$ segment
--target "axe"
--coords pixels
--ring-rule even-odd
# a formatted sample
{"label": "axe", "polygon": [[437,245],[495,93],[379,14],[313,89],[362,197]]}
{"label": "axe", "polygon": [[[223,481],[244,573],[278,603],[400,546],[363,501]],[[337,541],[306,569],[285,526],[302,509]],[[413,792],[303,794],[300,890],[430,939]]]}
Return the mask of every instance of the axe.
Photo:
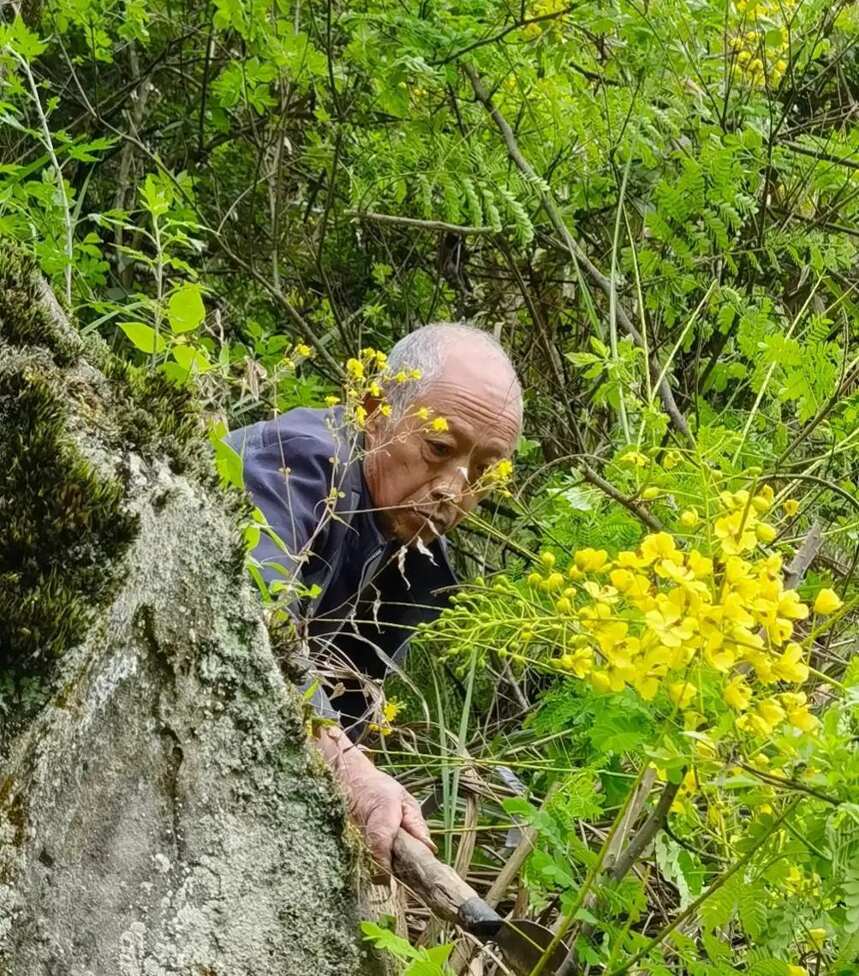
{"label": "axe", "polygon": [[[422,842],[400,828],[392,845],[392,866],[394,875],[414,892],[439,918],[457,925],[484,942],[491,941],[499,946],[511,968],[519,976],[528,976],[555,937],[550,929],[528,919],[505,919],[492,908],[449,866],[438,860]],[[542,971],[548,976],[560,968],[568,953],[568,947],[559,941]]]}

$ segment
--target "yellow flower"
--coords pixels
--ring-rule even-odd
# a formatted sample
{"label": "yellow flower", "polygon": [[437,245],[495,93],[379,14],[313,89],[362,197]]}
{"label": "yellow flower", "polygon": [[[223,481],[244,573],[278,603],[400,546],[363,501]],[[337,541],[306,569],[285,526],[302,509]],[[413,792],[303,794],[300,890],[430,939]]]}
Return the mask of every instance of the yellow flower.
{"label": "yellow flower", "polygon": [[677,551],[675,539],[667,531],[646,535],[640,546],[641,555],[644,561],[644,565],[648,565],[658,559],[667,559],[677,562],[682,560],[682,555]]}
{"label": "yellow flower", "polygon": [[786,716],[786,712],[776,699],[771,698],[760,702],[754,708],[738,718],[736,723],[738,728],[764,736],[770,735],[774,728],[783,722]]}
{"label": "yellow flower", "polygon": [[786,976],[809,976],[808,971],[805,967],[792,964],[788,964],[786,972]]}
{"label": "yellow flower", "polygon": [[383,708],[383,715],[386,722],[393,723],[403,709],[404,707],[403,703],[394,698],[387,700]]}
{"label": "yellow flower", "polygon": [[713,572],[713,561],[708,557],[701,555],[697,550],[693,549],[688,556],[687,563],[688,567],[695,577],[699,578],[711,576]]}
{"label": "yellow flower", "polygon": [[726,684],[723,694],[724,699],[728,706],[737,711],[744,711],[748,706],[751,700],[752,692],[745,679],[741,674],[733,678]]}
{"label": "yellow flower", "polygon": [[804,653],[799,643],[791,642],[786,648],[782,655],[773,662],[773,673],[780,680],[795,683],[801,683],[807,680],[809,673],[809,666],[803,661]]}
{"label": "yellow flower", "polygon": [[827,930],[824,928],[813,928],[808,930],[808,942],[814,949],[818,950],[822,949],[827,937]]}
{"label": "yellow flower", "polygon": [[388,403],[382,403],[379,408],[381,415],[386,417],[390,417],[392,412],[392,406]]}
{"label": "yellow flower", "polygon": [[673,703],[681,709],[687,708],[694,700],[697,693],[697,688],[689,682],[676,682],[668,684],[667,688],[668,694]]}
{"label": "yellow flower", "polygon": [[420,380],[422,377],[422,371],[416,368],[409,371],[409,378],[416,380]]}
{"label": "yellow flower", "polygon": [[809,614],[808,607],[801,602],[799,595],[795,590],[785,590],[778,604],[777,611],[778,615],[789,620],[802,620],[807,618]]}
{"label": "yellow flower", "polygon": [[367,415],[366,409],[362,405],[358,405],[355,409],[355,419],[357,426],[363,428],[366,423]]}
{"label": "yellow flower", "polygon": [[550,551],[543,551],[540,556],[540,561],[545,568],[550,570],[553,569],[556,563],[556,556]]}
{"label": "yellow flower", "polygon": [[645,455],[639,451],[629,451],[619,458],[620,463],[632,465],[643,468],[648,465],[649,461],[646,455]]}
{"label": "yellow flower", "polygon": [[722,552],[726,555],[735,555],[754,548],[756,541],[754,519],[751,512],[746,512],[743,508],[739,508],[731,514],[717,519],[714,526],[715,535],[720,540]]}
{"label": "yellow flower", "polygon": [[421,407],[416,410],[416,415],[419,419],[424,420],[429,420],[429,409],[426,407]]}
{"label": "yellow flower", "polygon": [[592,548],[585,548],[574,553],[574,559],[576,566],[584,571],[599,572],[605,568],[608,560],[608,555],[606,550],[596,550]]}
{"label": "yellow flower", "polygon": [[448,431],[449,427],[447,420],[442,417],[437,417],[432,420],[431,426],[434,431],[440,432],[444,432]]}
{"label": "yellow flower", "polygon": [[400,384],[405,382],[409,379],[409,375],[404,371],[400,371],[395,374],[394,378],[397,383]]}
{"label": "yellow flower", "polygon": [[562,655],[559,663],[564,670],[572,673],[579,678],[583,678],[591,672],[593,667],[593,653],[591,649],[587,648],[579,648],[572,652]]}
{"label": "yellow flower", "polygon": [[820,722],[808,711],[806,695],[800,691],[795,693],[785,693],[780,696],[781,701],[786,711],[788,722],[794,727],[804,732],[813,732]]}
{"label": "yellow flower", "polygon": [[752,498],[752,505],[759,514],[763,514],[771,508],[774,495],[772,487],[767,484]]}
{"label": "yellow flower", "polygon": [[671,470],[679,464],[681,459],[677,452],[673,451],[668,451],[665,456],[662,463],[663,467],[667,470]]}
{"label": "yellow flower", "polygon": [[325,404],[329,407],[337,406],[340,402],[340,398],[336,396],[327,396],[325,399]]}
{"label": "yellow flower", "polygon": [[687,509],[682,512],[679,519],[681,525],[686,528],[694,528],[700,522],[700,516],[696,509]]}
{"label": "yellow flower", "polygon": [[365,369],[363,363],[354,358],[347,359],[346,367],[347,373],[356,380],[360,380],[364,378],[365,374]]}
{"label": "yellow flower", "polygon": [[799,510],[800,504],[798,500],[792,499],[788,499],[783,502],[783,508],[787,517],[792,517],[796,515]]}
{"label": "yellow flower", "polygon": [[367,389],[369,394],[374,397],[378,398],[382,396],[382,389],[378,382],[375,381],[371,381]]}
{"label": "yellow flower", "polygon": [[776,538],[777,532],[774,527],[766,523],[759,523],[756,527],[756,535],[759,541],[763,543],[771,543]]}
{"label": "yellow flower", "polygon": [[819,591],[814,603],[814,612],[818,614],[825,615],[831,614],[837,611],[843,604],[841,600],[832,588],[824,588]]}
{"label": "yellow flower", "polygon": [[674,590],[668,595],[661,593],[656,596],[657,608],[646,613],[645,618],[648,627],[661,641],[666,647],[678,647],[685,641],[692,637],[694,632],[694,621],[689,617],[684,618],[682,604],[682,591]]}
{"label": "yellow flower", "polygon": [[310,357],[312,355],[312,351],[311,347],[303,343],[301,343],[296,346],[294,351],[296,355],[306,358]]}
{"label": "yellow flower", "polygon": [[662,490],[657,486],[647,486],[642,492],[642,498],[645,500],[653,500],[657,498],[662,494]]}
{"label": "yellow flower", "polygon": [[502,485],[509,481],[512,476],[513,470],[513,464],[511,460],[507,459],[502,459],[497,462],[486,471],[483,477],[486,482],[493,485]]}
{"label": "yellow flower", "polygon": [[570,600],[567,597],[563,596],[556,601],[555,606],[556,611],[560,614],[566,615],[572,613],[572,605]]}
{"label": "yellow flower", "polygon": [[384,352],[376,351],[375,356],[376,363],[379,368],[383,368],[387,363],[387,356]]}

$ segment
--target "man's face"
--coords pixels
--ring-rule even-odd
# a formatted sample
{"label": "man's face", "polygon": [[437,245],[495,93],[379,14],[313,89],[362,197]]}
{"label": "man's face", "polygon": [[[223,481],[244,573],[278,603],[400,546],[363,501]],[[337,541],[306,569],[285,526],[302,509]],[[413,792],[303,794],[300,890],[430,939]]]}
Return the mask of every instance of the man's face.
{"label": "man's face", "polygon": [[[418,539],[426,543],[448,531],[479,503],[485,492],[474,487],[493,464],[512,455],[519,432],[518,404],[509,368],[482,348],[465,345],[450,350],[439,375],[398,422],[385,426],[372,421],[367,430],[364,474],[382,527],[387,535],[408,544]],[[431,422],[436,416],[447,420],[447,431],[433,430]],[[422,407],[428,408],[430,420],[420,419],[415,412]]]}

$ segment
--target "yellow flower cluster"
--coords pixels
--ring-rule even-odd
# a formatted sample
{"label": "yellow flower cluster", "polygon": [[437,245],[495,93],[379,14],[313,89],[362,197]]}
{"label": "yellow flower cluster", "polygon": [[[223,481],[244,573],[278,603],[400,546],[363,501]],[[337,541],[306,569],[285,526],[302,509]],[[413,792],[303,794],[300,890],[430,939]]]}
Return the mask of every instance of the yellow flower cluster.
{"label": "yellow flower cluster", "polygon": [[[362,430],[366,425],[368,415],[365,403],[368,396],[380,401],[377,410],[380,415],[386,417],[391,415],[391,406],[383,398],[383,386],[392,379],[387,372],[387,357],[385,353],[370,347],[361,350],[360,358],[349,358],[345,365],[346,382],[345,387],[345,404],[348,414],[355,425]],[[341,397],[330,396],[325,399],[326,406],[332,407],[341,403]]]}
{"label": "yellow flower cluster", "polygon": [[312,355],[312,351],[311,347],[304,343],[298,343],[287,353],[283,357],[281,361],[281,366],[288,370],[293,370],[300,361],[310,358]]}
{"label": "yellow flower cluster", "polygon": [[[542,553],[539,569],[528,576],[529,585],[554,599],[554,612],[564,627],[559,656],[551,660],[552,668],[587,680],[599,692],[619,692],[630,686],[648,702],[662,692],[690,729],[706,725],[706,713],[725,703],[736,715],[735,728],[752,736],[767,737],[784,725],[809,734],[818,726],[804,693],[796,688],[808,679],[810,671],[802,645],[794,639],[796,623],[809,617],[810,610],[795,591],[784,587],[781,555],[748,556],[762,542],[771,541],[776,531],[760,519],[773,505],[773,493],[767,486],[752,496],[748,491],[723,492],[712,526],[712,556],[695,549],[683,552],[672,535],[664,531],[646,536],[636,551],[623,551],[611,560],[606,550],[587,548],[577,551],[565,573],[559,570],[554,553]],[[815,614],[835,613],[842,605],[834,590],[821,589],[814,603]],[[525,626],[531,640],[535,624]]]}
{"label": "yellow flower cluster", "polygon": [[368,723],[369,729],[383,736],[389,736],[394,729],[394,723],[404,707],[404,704],[396,699],[391,698],[384,703],[380,723]]}
{"label": "yellow flower cluster", "polygon": [[733,38],[733,50],[740,73],[753,86],[777,87],[787,69],[790,55],[790,44],[788,31],[785,25],[795,5],[781,0],[735,0],[734,5],[740,25]]}

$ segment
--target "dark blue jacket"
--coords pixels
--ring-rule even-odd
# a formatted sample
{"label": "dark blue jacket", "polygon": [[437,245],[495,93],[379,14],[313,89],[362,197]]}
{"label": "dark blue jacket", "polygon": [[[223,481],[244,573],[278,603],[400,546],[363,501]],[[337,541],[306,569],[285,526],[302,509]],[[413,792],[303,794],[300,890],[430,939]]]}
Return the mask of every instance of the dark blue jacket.
{"label": "dark blue jacket", "polygon": [[[439,616],[455,580],[441,539],[429,546],[431,558],[412,547],[401,554],[401,544],[384,539],[376,522],[360,459],[361,436],[344,424],[341,408],[322,410],[298,408],[266,421],[230,432],[226,442],[243,457],[244,485],[282,543],[282,548],[264,533],[254,553],[267,581],[294,579],[308,588],[318,587],[318,596],[298,599],[291,606],[306,636],[311,664],[342,654],[358,672],[376,678],[383,678],[391,660],[401,659],[414,628]],[[331,701],[338,711],[357,718],[365,710],[366,700],[355,684]]]}

